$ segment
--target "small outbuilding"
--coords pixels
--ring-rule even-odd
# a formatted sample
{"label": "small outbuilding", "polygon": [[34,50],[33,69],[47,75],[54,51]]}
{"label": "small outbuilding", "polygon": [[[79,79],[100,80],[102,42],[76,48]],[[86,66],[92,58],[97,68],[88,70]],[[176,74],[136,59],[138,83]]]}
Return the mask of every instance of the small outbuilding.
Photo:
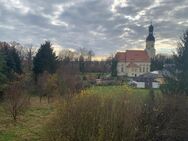
{"label": "small outbuilding", "polygon": [[162,83],[163,85],[164,81],[163,75],[162,71],[155,71],[147,73],[146,73],[135,78],[134,77],[134,81],[138,83],[138,82],[143,83],[145,83],[145,88],[159,88]]}

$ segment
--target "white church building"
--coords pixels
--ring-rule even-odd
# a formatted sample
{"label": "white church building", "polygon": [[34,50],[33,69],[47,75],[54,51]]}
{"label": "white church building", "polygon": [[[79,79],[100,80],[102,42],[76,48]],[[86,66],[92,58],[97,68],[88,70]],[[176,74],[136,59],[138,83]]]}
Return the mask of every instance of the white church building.
{"label": "white church building", "polygon": [[153,58],[155,55],[156,50],[155,49],[155,39],[153,35],[153,32],[154,28],[152,24],[149,27],[149,34],[146,39],[146,46],[145,50],[127,50],[124,52],[117,52],[115,57],[117,61],[117,76],[121,76],[136,77],[145,73],[150,72],[151,58]]}

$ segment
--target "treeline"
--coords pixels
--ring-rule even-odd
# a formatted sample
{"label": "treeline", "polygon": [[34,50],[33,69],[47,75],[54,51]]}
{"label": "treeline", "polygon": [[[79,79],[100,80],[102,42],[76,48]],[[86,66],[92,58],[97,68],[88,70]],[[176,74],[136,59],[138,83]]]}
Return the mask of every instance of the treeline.
{"label": "treeline", "polygon": [[153,58],[151,60],[151,71],[159,70],[163,70],[166,66],[173,65],[174,63],[173,55],[168,55],[158,54]]}
{"label": "treeline", "polygon": [[188,58],[188,30],[186,30],[182,36],[179,41],[175,52],[170,56],[159,55],[155,56],[156,57],[151,60],[151,70],[162,70],[164,67],[167,72],[164,76],[165,80],[164,86],[163,84],[161,87],[161,89],[162,93],[170,95],[188,95],[188,85],[187,87],[188,81]]}
{"label": "treeline", "polygon": [[64,50],[61,51],[58,56],[57,56],[53,50],[52,45],[52,44],[48,41],[41,45],[41,46],[37,52],[35,48],[32,48],[32,44],[30,47],[24,47],[20,44],[15,42],[8,43],[4,42],[0,42],[0,83],[0,89],[1,95],[8,83],[9,82],[14,80],[19,75],[25,74],[30,75],[35,82],[37,82],[37,80],[45,71],[49,73],[49,74],[53,74],[57,72],[58,69],[75,69],[73,70],[79,73],[103,73],[110,72],[111,70],[111,59],[107,59],[106,61],[92,61],[92,58],[94,55],[93,51],[82,48],[80,49],[80,53],[79,55],[75,53],[77,55],[76,57],[72,51]]}
{"label": "treeline", "polygon": [[[79,93],[80,90],[90,86],[90,81],[86,79],[85,74],[88,73],[94,73],[96,72],[101,73],[110,72],[110,67],[111,63],[110,60],[98,62],[99,61],[92,61],[93,52],[82,49],[82,52],[77,58],[72,56],[73,52],[68,51],[68,54],[64,49],[58,57],[53,50],[52,42],[46,41],[43,45],[42,43],[38,50],[34,48],[30,45],[30,47],[24,47],[20,44],[15,42],[8,43],[4,42],[0,42],[0,99],[5,103],[6,111],[10,111],[9,112],[15,121],[20,112],[22,113],[29,104],[30,97],[33,95],[39,96],[41,101],[43,97],[47,97],[49,103],[53,97],[63,96],[64,97],[71,96],[75,94]],[[83,54],[84,51],[88,53]],[[64,52],[64,56],[62,55]]]}
{"label": "treeline", "polygon": [[14,45],[9,44],[5,42],[0,42],[0,77],[0,89],[1,95],[5,88],[8,81],[11,81],[15,79],[17,73],[19,75],[23,73],[22,67],[21,64],[21,60],[19,55]]}
{"label": "treeline", "polygon": [[[18,80],[23,79],[23,81],[27,81],[28,86],[27,90],[32,90],[28,93],[39,93],[39,95],[47,95],[43,88],[41,83],[46,84],[48,78],[54,77],[50,81],[54,80],[50,83],[61,85],[62,86],[55,86],[59,88],[64,88],[63,92],[59,92],[63,95],[62,93],[71,93],[77,91],[74,89],[81,89],[84,84],[76,84],[78,83],[82,83],[85,73],[110,73],[111,69],[111,60],[110,58],[105,61],[92,61],[92,57],[95,55],[93,51],[82,48],[78,52],[74,52],[69,50],[62,50],[57,57],[53,49],[51,42],[47,41],[43,44],[42,43],[38,50],[31,45],[28,47],[24,47],[20,44],[16,42],[7,43],[5,42],[0,42],[0,85],[0,95],[2,100],[4,94],[8,87],[12,85],[11,83]],[[42,89],[44,90],[39,90],[39,88]]]}
{"label": "treeline", "polygon": [[63,65],[68,64],[70,64],[78,69],[79,69],[80,72],[85,73],[110,73],[111,71],[111,59],[108,59],[104,61],[103,60],[101,61],[89,61],[80,59],[72,61],[71,61],[67,59],[65,60],[63,60],[62,63]]}
{"label": "treeline", "polygon": [[178,43],[177,50],[176,48],[176,53],[174,53],[173,58],[173,69],[168,69],[169,73],[166,77],[165,75],[165,83],[161,88],[162,92],[166,94],[173,95],[188,95],[188,85],[187,87],[188,81],[188,60],[188,30],[185,31],[185,32]]}

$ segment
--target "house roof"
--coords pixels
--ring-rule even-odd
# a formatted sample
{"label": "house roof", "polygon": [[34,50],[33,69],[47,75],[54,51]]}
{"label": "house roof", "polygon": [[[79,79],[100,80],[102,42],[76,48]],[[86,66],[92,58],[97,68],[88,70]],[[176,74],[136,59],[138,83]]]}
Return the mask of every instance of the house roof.
{"label": "house roof", "polygon": [[154,71],[146,73],[145,73],[139,76],[138,78],[163,78],[163,71]]}
{"label": "house roof", "polygon": [[132,62],[150,62],[150,59],[147,52],[143,50],[128,50],[125,52],[117,52],[116,57],[117,61],[121,61]]}

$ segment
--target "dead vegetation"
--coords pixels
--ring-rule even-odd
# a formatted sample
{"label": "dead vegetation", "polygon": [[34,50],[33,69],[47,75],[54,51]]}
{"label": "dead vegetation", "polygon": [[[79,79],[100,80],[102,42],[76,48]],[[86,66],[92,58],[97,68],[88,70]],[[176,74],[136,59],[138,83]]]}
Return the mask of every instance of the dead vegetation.
{"label": "dead vegetation", "polygon": [[88,94],[79,96],[63,103],[55,116],[51,120],[48,125],[46,129],[45,140],[54,141],[103,141],[107,140],[116,141],[124,140],[129,141],[143,141],[147,140],[158,141],[174,141],[178,140],[185,141],[188,137],[188,124],[187,113],[185,112],[188,108],[187,97],[179,96],[163,96],[156,94],[152,95],[148,95],[147,100],[140,100],[138,96],[137,98],[132,95],[128,94],[122,96],[118,98],[110,97],[102,97],[99,95],[93,95]]}

